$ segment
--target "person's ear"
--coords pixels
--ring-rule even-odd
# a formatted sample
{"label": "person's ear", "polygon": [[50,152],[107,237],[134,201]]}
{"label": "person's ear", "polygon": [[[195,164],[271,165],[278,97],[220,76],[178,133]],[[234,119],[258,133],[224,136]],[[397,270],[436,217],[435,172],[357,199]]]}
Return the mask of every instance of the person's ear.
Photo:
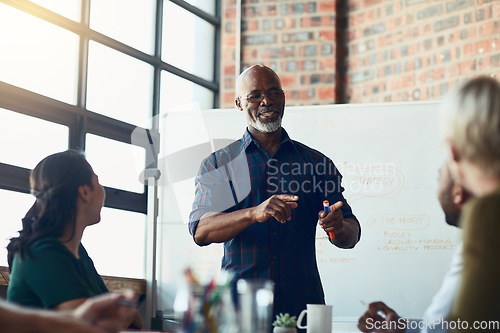
{"label": "person's ear", "polygon": [[457,150],[454,144],[450,143],[449,144],[450,155],[453,162],[459,162],[460,160],[460,155]]}
{"label": "person's ear", "polygon": [[237,108],[241,111],[243,111],[243,109],[241,105],[241,98],[235,98],[235,104]]}
{"label": "person's ear", "polygon": [[459,170],[463,161],[461,158],[460,154],[454,144],[448,141],[447,146],[448,161],[449,171],[452,179],[459,184],[461,184],[461,179]]}
{"label": "person's ear", "polygon": [[460,206],[464,204],[465,202],[465,191],[463,187],[459,184],[456,181],[453,185],[452,190],[452,201],[455,205]]}
{"label": "person's ear", "polygon": [[90,187],[87,185],[82,185],[78,187],[78,196],[85,202],[89,202],[90,200]]}

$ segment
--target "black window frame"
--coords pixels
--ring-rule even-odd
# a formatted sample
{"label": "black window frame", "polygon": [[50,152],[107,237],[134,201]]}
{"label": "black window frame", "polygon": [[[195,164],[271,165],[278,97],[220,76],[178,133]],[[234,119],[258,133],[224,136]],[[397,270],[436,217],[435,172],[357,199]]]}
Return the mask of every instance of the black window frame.
{"label": "black window frame", "polygon": [[[213,107],[219,107],[219,91],[221,15],[221,0],[215,0],[215,15],[209,14],[182,0],[156,0],[154,42],[154,55],[148,54],[91,29],[90,24],[90,0],[82,0],[81,15],[80,22],[76,22],[39,5],[26,0],[1,0],[1,2],[74,33],[80,37],[79,46],[77,100],[76,105],[65,103],[0,81],[0,107],[11,111],[67,126],[69,130],[68,149],[75,149],[85,151],[85,137],[87,133],[129,144],[149,148],[149,142],[131,142],[131,135],[137,126],[88,110],[86,106],[88,54],[89,42],[94,41],[151,65],[154,69],[152,96],[152,108],[148,116],[157,121],[159,112],[160,96],[160,78],[163,70],[214,92]],[[214,26],[215,30],[214,43],[214,73],[212,82],[182,70],[161,60],[163,8],[164,1],[170,1]],[[137,193],[106,186],[106,207],[147,214],[147,187],[143,193]],[[0,189],[25,193],[29,193],[29,169],[0,162]],[[159,123],[153,123],[148,130],[158,136]],[[154,164],[147,167],[155,167]]]}

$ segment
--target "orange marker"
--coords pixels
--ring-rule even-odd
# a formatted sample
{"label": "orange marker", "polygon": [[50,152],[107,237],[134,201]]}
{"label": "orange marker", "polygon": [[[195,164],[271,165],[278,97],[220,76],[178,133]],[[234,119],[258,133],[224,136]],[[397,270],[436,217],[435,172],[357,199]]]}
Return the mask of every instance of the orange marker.
{"label": "orange marker", "polygon": [[[324,210],[326,214],[329,214],[329,204],[328,200],[324,200],[323,202]],[[335,236],[334,232],[329,232],[329,235],[330,239],[334,239],[335,237]]]}

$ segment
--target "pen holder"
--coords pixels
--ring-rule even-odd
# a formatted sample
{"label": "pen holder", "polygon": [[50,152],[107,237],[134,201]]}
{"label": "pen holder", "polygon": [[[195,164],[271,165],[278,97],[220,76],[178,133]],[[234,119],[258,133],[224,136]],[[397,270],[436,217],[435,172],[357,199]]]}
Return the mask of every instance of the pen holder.
{"label": "pen holder", "polygon": [[186,315],[184,325],[185,332],[200,333],[211,333],[217,331],[215,319],[213,313],[213,309],[210,309],[206,295],[202,286],[191,286],[189,295],[187,317]]}
{"label": "pen holder", "polygon": [[231,287],[227,284],[218,284],[213,281],[206,285],[191,284],[185,289],[180,290],[177,294],[174,304],[174,310],[184,333],[237,333],[238,331],[236,311],[235,311],[231,294]]}

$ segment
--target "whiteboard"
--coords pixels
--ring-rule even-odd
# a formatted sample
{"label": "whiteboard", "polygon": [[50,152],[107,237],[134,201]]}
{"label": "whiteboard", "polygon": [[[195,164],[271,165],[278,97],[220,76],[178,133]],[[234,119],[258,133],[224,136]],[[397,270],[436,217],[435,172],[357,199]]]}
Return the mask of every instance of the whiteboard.
{"label": "whiteboard", "polygon": [[[334,320],[356,320],[367,309],[361,302],[384,301],[402,316],[409,318],[420,318],[440,286],[453,252],[460,238],[460,230],[447,225],[436,197],[438,170],[444,159],[444,151],[439,141],[437,113],[439,102],[359,104],[289,107],[285,110],[283,126],[292,138],[320,151],[332,159],[343,176],[344,195],[361,224],[362,232],[361,240],[354,249],[339,249],[329,243],[323,232],[318,228],[316,247],[318,263],[327,303],[333,305]],[[198,110],[194,107],[189,110],[172,110],[162,115],[162,183],[160,212],[161,242],[159,307],[167,312],[171,309],[183,270],[189,266],[203,279],[218,274],[223,246],[216,244],[201,248],[195,245],[187,230],[187,221],[194,195],[194,177],[202,159],[212,151],[240,138],[246,126],[245,114],[236,110]]]}

